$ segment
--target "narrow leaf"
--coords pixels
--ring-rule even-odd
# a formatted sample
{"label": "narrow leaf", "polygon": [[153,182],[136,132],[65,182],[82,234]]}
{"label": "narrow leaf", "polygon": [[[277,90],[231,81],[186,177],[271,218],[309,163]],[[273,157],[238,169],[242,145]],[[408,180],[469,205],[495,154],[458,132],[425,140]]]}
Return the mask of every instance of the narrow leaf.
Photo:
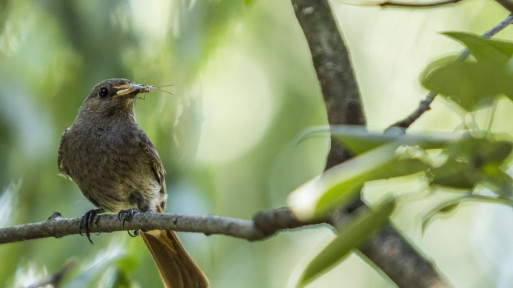
{"label": "narrow leaf", "polygon": [[348,223],[340,229],[338,237],[333,241],[321,252],[312,260],[304,272],[300,281],[300,285],[303,286],[317,277],[336,264],[344,259],[352,250],[357,248],[364,244],[368,237],[377,230],[383,227],[388,221],[395,207],[395,199],[388,199],[378,206],[372,209],[364,208],[364,212],[360,212],[352,222]]}
{"label": "narrow leaf", "polygon": [[299,220],[308,220],[322,217],[336,207],[342,206],[352,201],[358,194],[360,189],[365,182],[373,180],[414,174],[424,170],[430,167],[419,159],[400,159],[401,155],[396,152],[401,145],[398,143],[392,142],[370,151],[347,161],[328,170],[321,175],[306,183],[291,193],[288,200],[290,208]]}
{"label": "narrow leaf", "polygon": [[482,61],[505,62],[512,57],[513,53],[513,43],[505,41],[484,38],[477,35],[468,33],[460,32],[446,32],[442,33],[452,38],[461,42],[465,45],[478,61]]}
{"label": "narrow leaf", "polygon": [[461,203],[465,201],[469,201],[485,203],[490,203],[506,205],[512,207],[513,207],[513,201],[509,199],[479,195],[469,195],[450,200],[442,203],[433,209],[423,217],[421,230],[423,234],[428,224],[430,224],[435,216],[441,213],[445,213],[453,212]]}
{"label": "narrow leaf", "polygon": [[459,140],[468,134],[463,132],[457,133],[413,133],[406,135],[392,135],[381,132],[373,132],[361,126],[347,125],[333,125],[329,127],[321,126],[307,129],[297,137],[297,143],[316,135],[331,135],[342,145],[350,150],[353,154],[358,155],[365,153],[382,145],[388,143],[395,141],[404,145],[417,145],[424,149],[430,149],[441,148],[448,144]]}

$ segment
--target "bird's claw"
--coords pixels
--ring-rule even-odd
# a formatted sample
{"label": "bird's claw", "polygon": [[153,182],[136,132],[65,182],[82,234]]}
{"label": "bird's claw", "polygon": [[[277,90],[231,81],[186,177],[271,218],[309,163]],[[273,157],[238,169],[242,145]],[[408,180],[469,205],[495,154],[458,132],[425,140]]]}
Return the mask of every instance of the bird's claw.
{"label": "bird's claw", "polygon": [[96,216],[104,210],[100,209],[93,209],[88,211],[82,216],[79,227],[79,234],[83,236],[82,231],[84,230],[86,235],[88,239],[91,244],[94,244],[90,236],[90,228],[94,221],[95,225],[98,221],[98,219]]}
{"label": "bird's claw", "polygon": [[[134,215],[140,212],[136,209],[128,209],[126,210],[121,210],[118,214],[118,219],[123,221],[123,227],[125,226],[125,222],[129,222],[132,221]],[[137,229],[132,233],[131,234],[130,230],[127,230],[128,234],[132,237],[135,237],[139,235],[139,230]]]}
{"label": "bird's claw", "polygon": [[129,234],[129,236],[133,237],[137,237],[139,234],[139,229],[136,229],[132,234],[129,229],[128,231],[127,229],[127,233]]}

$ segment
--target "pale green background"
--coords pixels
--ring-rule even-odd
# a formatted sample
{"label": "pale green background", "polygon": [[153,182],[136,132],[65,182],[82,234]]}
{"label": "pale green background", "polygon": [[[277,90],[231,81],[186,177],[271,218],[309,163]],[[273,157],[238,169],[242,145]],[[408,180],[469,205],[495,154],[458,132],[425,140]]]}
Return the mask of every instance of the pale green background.
{"label": "pale green background", "polygon": [[[0,1],[0,150],[0,226],[43,221],[56,210],[66,217],[77,217],[93,207],[73,184],[58,175],[56,162],[60,133],[71,124],[80,105],[93,85],[108,77],[125,77],[137,82],[162,86],[174,95],[158,92],[148,95],[136,105],[137,120],[156,146],[168,171],[169,212],[198,215],[213,214],[249,219],[257,211],[286,205],[286,197],[291,190],[321,171],[328,147],[325,137],[311,138],[298,145],[292,140],[303,128],[326,124],[322,99],[307,46],[289,1],[255,0],[248,4],[242,1],[42,1]],[[493,1],[464,1],[460,4],[436,9],[406,10],[350,6],[334,0],[332,4],[349,47],[360,85],[369,125],[376,130],[383,129],[413,110],[426,92],[419,84],[418,77],[429,62],[460,50],[461,46],[438,33],[444,31],[468,31],[481,34],[508,14]],[[488,204],[466,204],[449,218],[439,218],[421,236],[420,219],[437,201],[451,194],[403,204],[394,215],[394,221],[456,287],[510,287],[513,283],[511,242],[513,233],[510,209]],[[160,282],[156,270],[140,240],[131,238],[124,232],[93,236],[95,244],[91,246],[84,237],[74,236],[0,245],[0,286],[22,287],[58,270],[72,256],[79,261],[65,279],[67,287],[110,287],[115,279],[128,281],[135,287],[158,287]],[[330,230],[321,227],[283,233],[266,241],[253,243],[228,237],[181,234],[184,244],[209,277],[213,287],[294,287],[304,267],[334,236]],[[354,255],[308,287],[395,287],[391,283]],[[451,131],[461,125],[461,117],[445,102],[437,99],[431,112],[413,126],[414,130],[434,130]],[[397,193],[423,190],[422,183],[413,184],[395,181],[399,187],[386,183],[371,183],[364,194],[370,203],[393,191]],[[501,105],[497,113],[503,115],[496,128],[511,132],[508,118],[512,107],[509,102]],[[510,30],[498,36],[507,39],[513,35]]]}

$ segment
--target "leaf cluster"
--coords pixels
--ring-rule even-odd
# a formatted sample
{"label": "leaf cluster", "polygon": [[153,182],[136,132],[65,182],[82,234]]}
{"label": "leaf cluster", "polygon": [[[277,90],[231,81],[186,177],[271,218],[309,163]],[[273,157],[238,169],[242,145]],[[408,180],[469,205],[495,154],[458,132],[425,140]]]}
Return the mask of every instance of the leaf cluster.
{"label": "leaf cluster", "polygon": [[[370,132],[363,128],[347,126],[330,127],[331,135],[355,155],[352,159],[332,168],[293,191],[289,197],[289,205],[299,219],[306,220],[329,217],[334,211],[348,205],[358,197],[363,186],[368,182],[417,174],[426,180],[429,192],[442,187],[458,193],[456,198],[442,203],[424,215],[422,230],[436,214],[452,212],[464,201],[474,201],[503,204],[513,206],[513,178],[506,172],[513,145],[509,135],[480,130],[473,127],[454,133],[413,134],[400,136]],[[471,117],[479,109],[492,107],[499,97],[505,97],[513,100],[513,43],[482,38],[468,33],[448,32],[444,34],[464,44],[473,57],[466,59],[460,55],[443,58],[429,65],[421,76],[421,82],[426,88],[459,105]],[[404,200],[400,196],[389,196],[379,204],[369,207],[361,207],[337,231],[337,237],[313,259],[305,270],[301,280],[303,286],[346,257],[350,252],[364,244],[370,235],[387,224],[396,206]],[[321,132],[321,128],[305,133],[302,137]]]}

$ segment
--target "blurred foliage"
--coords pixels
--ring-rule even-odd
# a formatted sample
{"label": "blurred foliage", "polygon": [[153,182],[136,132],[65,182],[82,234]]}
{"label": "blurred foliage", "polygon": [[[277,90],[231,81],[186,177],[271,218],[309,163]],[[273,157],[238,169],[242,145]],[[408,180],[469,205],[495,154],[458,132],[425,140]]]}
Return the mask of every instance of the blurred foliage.
{"label": "blurred foliage", "polygon": [[465,109],[469,111],[474,110],[477,104],[488,105],[492,104],[494,98],[504,95],[513,100],[513,85],[510,80],[513,76],[513,70],[510,63],[513,55],[513,43],[504,41],[482,38],[476,35],[459,32],[448,32],[444,34],[463,43],[473,55],[474,59],[462,61],[450,59],[449,61],[437,61],[430,66],[424,74],[423,85],[427,88],[435,92],[448,96]]}
{"label": "blurred foliage", "polygon": [[[508,166],[509,156],[513,148],[513,141],[497,140],[497,136],[490,133],[480,136],[473,135],[478,131],[471,131],[457,135],[438,134],[426,135],[408,135],[396,137],[366,132],[364,128],[345,126],[332,127],[331,132],[337,139],[357,156],[328,170],[320,176],[308,182],[292,192],[289,198],[289,206],[299,219],[308,220],[326,217],[338,208],[348,206],[359,194],[366,182],[421,173],[427,179],[429,184],[425,189],[447,188],[462,192],[463,196],[442,203],[424,216],[422,231],[436,213],[447,213],[456,209],[460,202],[469,200],[513,206],[513,178],[505,170]],[[336,238],[313,259],[304,272],[301,283],[305,284],[326,271],[329,267],[345,258],[351,250],[359,247],[376,230],[386,224],[394,209],[395,197],[371,209],[363,207],[356,210],[358,217],[343,221],[344,225]],[[491,195],[480,195],[476,187],[487,187]],[[365,149],[351,149],[354,147],[365,147]],[[407,197],[396,197],[398,201]],[[377,147],[368,151],[371,146]]]}
{"label": "blurred foliage", "polygon": [[[421,173],[428,181],[427,190],[434,190],[441,187],[461,192],[462,196],[441,203],[423,217],[422,231],[435,215],[454,212],[462,202],[470,200],[483,203],[492,203],[513,206],[513,177],[506,171],[510,166],[510,157],[513,147],[510,135],[479,130],[474,124],[469,130],[460,129],[459,134],[449,135],[445,134],[393,136],[367,132],[365,128],[346,126],[331,127],[330,132],[343,145],[357,156],[334,167],[292,192],[289,198],[290,207],[300,219],[308,220],[326,217],[339,207],[346,207],[358,194],[366,182]],[[475,59],[466,60],[461,57],[452,56],[433,62],[424,73],[422,81],[425,87],[454,100],[467,111],[472,120],[479,104],[490,106],[497,102],[495,98],[506,96],[512,100],[513,94],[511,61],[513,54],[513,42],[485,39],[471,34],[458,32],[447,32],[446,35],[463,43],[472,54]],[[327,268],[347,257],[350,250],[358,247],[378,228],[384,225],[394,209],[392,204],[380,204],[377,209],[358,208],[359,216],[345,222],[344,231],[316,256],[305,270],[300,283],[304,284],[324,273]],[[303,137],[322,132],[322,129],[310,129]],[[372,223],[371,227],[364,223]]]}
{"label": "blurred foliage", "polygon": [[[285,205],[289,192],[322,171],[329,141],[327,135],[307,139],[298,144],[295,137],[307,128],[326,124],[322,98],[307,46],[289,1],[253,0],[171,1],[111,1],[105,2],[0,0],[0,186],[0,220],[3,225],[43,221],[56,210],[66,217],[77,217],[93,207],[73,183],[57,175],[56,155],[61,132],[71,124],[83,100],[97,82],[110,77],[125,77],[137,82],[156,85],[162,90],[137,100],[137,120],[157,148],[168,172],[168,211],[187,214],[217,214],[249,219],[256,211]],[[228,237],[181,234],[184,244],[209,277],[213,287],[292,287],[298,283],[301,271],[327,246],[320,242],[335,240],[336,257],[322,264],[319,271],[341,259],[381,222],[372,221],[390,212],[381,197],[374,208],[359,214],[349,232],[355,242],[344,242],[325,229],[315,229],[281,234],[268,241],[251,243]],[[160,287],[160,278],[141,240],[119,233],[94,236],[94,246],[78,235],[56,239],[43,239],[0,246],[0,286],[24,286],[60,269],[69,258],[77,258],[77,265],[65,278],[64,287]],[[424,172],[428,152],[442,155],[438,163],[446,163],[426,174],[432,184],[451,186],[455,174],[465,175],[457,184],[468,188],[479,182],[492,182],[493,196],[460,192],[453,201],[426,202],[419,211],[428,216],[441,212],[449,212],[465,199],[487,200],[507,199],[501,157],[509,153],[511,143],[480,134],[475,145],[458,135],[444,135],[413,135],[403,138],[419,158],[402,158],[394,154],[379,154],[389,160],[388,164],[370,174],[362,170],[350,193],[376,179],[406,174],[411,164]],[[348,37],[370,121],[386,128],[386,117],[402,117],[407,94],[385,93],[383,89],[393,86],[389,78],[378,78],[368,73],[380,71],[388,77],[392,77],[391,68],[376,60],[397,60],[368,39],[378,37],[361,27],[390,28],[394,37],[418,37],[432,33],[397,33],[395,24],[383,25],[398,20],[400,28],[413,27],[402,22],[419,20],[424,26],[424,16],[344,6],[346,10],[340,26]],[[460,97],[464,88],[451,86],[461,82],[447,83],[435,74],[448,69],[475,71],[480,78],[482,59],[508,49],[508,44],[491,44],[472,37],[452,34],[478,53],[485,47],[481,57],[458,64],[466,67],[432,66],[425,81],[443,93],[447,87],[451,97]],[[354,287],[393,286],[364,263],[358,263],[349,255],[336,273],[329,273],[308,285],[320,287],[343,281]],[[342,129],[339,137],[358,153],[397,150],[393,137]],[[451,10],[443,22],[436,13],[432,18],[437,23],[450,22],[464,14],[465,21],[477,18],[487,28],[502,11],[481,13],[483,4],[475,3],[479,7],[461,6],[461,10]],[[439,256],[442,266],[453,272],[455,284],[467,281],[472,273],[457,274],[463,262],[451,266],[453,252],[450,258]],[[471,92],[472,98],[459,99],[469,111],[491,91],[478,86]],[[402,223],[415,217],[401,215],[402,203],[397,202],[393,220]],[[509,84],[502,83],[491,92],[508,95]],[[368,157],[364,166],[372,170],[378,158]],[[387,43],[404,43],[381,31]],[[396,87],[402,91],[409,83],[400,77],[395,77],[403,82]],[[374,15],[391,15],[392,19],[378,21]],[[445,126],[450,114],[436,119]],[[383,94],[387,94],[387,109],[382,108]],[[473,121],[479,126],[479,111],[475,111]],[[333,206],[331,196],[324,202],[328,208]],[[460,80],[477,86],[474,78]],[[504,123],[499,112],[494,124]],[[385,192],[380,186],[380,196],[391,197]],[[344,21],[353,21],[358,24],[344,26]],[[341,189],[331,189],[335,198]],[[473,8],[480,13],[468,17]],[[357,23],[370,19],[376,23]],[[401,100],[392,102],[395,94]],[[482,283],[493,281],[483,277]]]}

